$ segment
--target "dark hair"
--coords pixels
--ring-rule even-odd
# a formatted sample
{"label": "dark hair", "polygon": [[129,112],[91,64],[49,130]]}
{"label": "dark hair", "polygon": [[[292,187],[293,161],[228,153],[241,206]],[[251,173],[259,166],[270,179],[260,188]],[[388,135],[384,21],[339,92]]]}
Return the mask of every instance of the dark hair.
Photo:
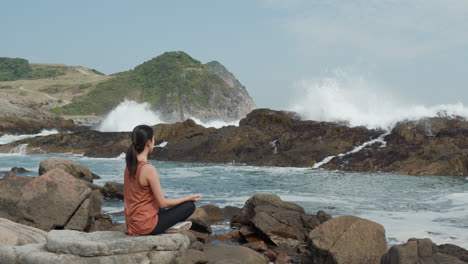
{"label": "dark hair", "polygon": [[143,151],[148,140],[153,140],[153,131],[151,127],[146,125],[139,125],[134,128],[131,134],[131,140],[132,142],[126,153],[126,165],[130,176],[133,177],[136,175],[136,171],[138,163],[137,155]]}

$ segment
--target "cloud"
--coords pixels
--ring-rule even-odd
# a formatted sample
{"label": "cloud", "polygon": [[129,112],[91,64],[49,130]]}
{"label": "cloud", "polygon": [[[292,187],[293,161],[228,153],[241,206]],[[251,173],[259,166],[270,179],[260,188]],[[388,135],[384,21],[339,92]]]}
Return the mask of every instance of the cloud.
{"label": "cloud", "polygon": [[369,58],[373,60],[389,60],[394,61],[415,59],[430,55],[439,55],[454,48],[458,48],[468,45],[468,19],[468,0],[448,0],[444,1],[430,0],[386,0],[351,0],[347,1],[328,1],[326,5],[321,1],[312,1],[301,6],[304,11],[298,16],[288,18],[281,27],[295,40],[302,53],[315,55],[318,51],[322,54],[352,54]]}

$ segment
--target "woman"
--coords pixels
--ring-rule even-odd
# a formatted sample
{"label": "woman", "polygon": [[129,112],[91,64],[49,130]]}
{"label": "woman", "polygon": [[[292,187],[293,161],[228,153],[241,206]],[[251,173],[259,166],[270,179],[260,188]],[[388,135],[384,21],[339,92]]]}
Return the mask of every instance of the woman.
{"label": "woman", "polygon": [[153,152],[154,144],[153,129],[146,125],[139,125],[132,130],[131,139],[132,143],[128,149],[126,156],[126,166],[124,174],[124,199],[125,207],[124,211],[128,235],[154,235],[162,233],[178,222],[184,221],[194,212],[195,208],[194,202],[200,199],[200,194],[191,195],[183,198],[173,199],[168,199],[164,196],[156,168],[147,161],[149,153]]}

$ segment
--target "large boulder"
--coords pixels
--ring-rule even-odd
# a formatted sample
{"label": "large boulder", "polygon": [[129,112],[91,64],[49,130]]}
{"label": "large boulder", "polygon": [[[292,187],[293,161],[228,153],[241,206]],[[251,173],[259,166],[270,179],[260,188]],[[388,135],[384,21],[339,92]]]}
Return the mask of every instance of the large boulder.
{"label": "large boulder", "polygon": [[124,198],[124,186],[122,183],[112,182],[106,182],[103,188],[102,187],[102,192],[104,196],[110,199],[116,199],[123,200]]}
{"label": "large boulder", "polygon": [[359,264],[363,263],[372,264],[378,264],[382,255],[386,252],[387,248],[386,244],[385,231],[384,227],[379,224],[366,219],[353,216],[341,216],[325,222],[310,232],[309,237],[308,244],[314,263],[327,264],[339,264],[343,263],[350,264]]}
{"label": "large boulder", "polygon": [[306,214],[303,208],[296,204],[282,201],[279,196],[270,194],[256,194],[248,199],[239,214],[235,215],[231,220],[231,224],[238,224],[252,227],[254,230],[258,230],[261,236],[267,237],[270,241],[278,245],[287,240],[294,240],[298,242],[287,241],[288,244],[299,244],[305,241],[308,233],[313,229],[329,218],[320,218],[316,215]]}
{"label": "large boulder", "polygon": [[129,236],[122,232],[114,231],[109,231],[86,233],[68,230],[54,230],[48,233],[46,244],[31,244],[23,246],[11,247],[0,247],[0,263],[18,263],[27,264],[32,263],[39,264],[70,263],[81,263],[85,264],[98,263],[179,263],[183,254],[189,245],[189,240],[185,235],[179,234],[166,234],[155,236]]}
{"label": "large boulder", "polygon": [[225,263],[234,264],[242,264],[246,263],[253,264],[264,264],[268,263],[267,259],[262,255],[246,247],[220,244],[215,246],[207,246],[202,249],[207,255],[209,264],[221,264]]}
{"label": "large boulder", "polygon": [[464,264],[467,263],[463,261],[458,257],[445,254],[444,255],[443,248],[440,252],[437,246],[431,240],[427,238],[423,239],[417,239],[411,238],[406,243],[392,246],[388,252],[382,256],[380,264],[417,264],[421,263],[442,264]]}
{"label": "large boulder", "polygon": [[42,175],[47,172],[56,168],[58,168],[79,179],[89,182],[93,183],[93,173],[85,166],[71,160],[63,158],[51,158],[44,160],[40,163],[39,168],[39,175]]}
{"label": "large boulder", "polygon": [[79,180],[71,175],[60,169],[56,168],[38,177],[17,176],[4,180],[0,181],[0,215],[11,220],[36,227],[46,231],[57,228],[58,229],[64,228],[71,229],[82,230],[86,229],[91,218],[100,212],[100,207],[103,201],[101,195],[97,190],[93,191],[87,187],[86,182]]}
{"label": "large boulder", "polygon": [[30,226],[19,224],[4,218],[0,218],[0,246],[18,246],[33,243],[45,243],[47,234],[45,231]]}

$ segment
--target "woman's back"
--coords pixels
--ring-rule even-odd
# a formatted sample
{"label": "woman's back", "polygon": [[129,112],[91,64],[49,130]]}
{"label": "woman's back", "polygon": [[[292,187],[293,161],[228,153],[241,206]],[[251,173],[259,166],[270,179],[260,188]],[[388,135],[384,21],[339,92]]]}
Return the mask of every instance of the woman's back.
{"label": "woman's back", "polygon": [[143,161],[138,163],[135,176],[131,177],[127,168],[125,169],[124,178],[124,199],[125,207],[124,211],[127,228],[127,234],[132,235],[143,235],[151,233],[158,221],[158,216],[159,206],[156,201],[150,186],[141,186],[139,180],[142,169],[144,165],[153,166],[145,161]]}

